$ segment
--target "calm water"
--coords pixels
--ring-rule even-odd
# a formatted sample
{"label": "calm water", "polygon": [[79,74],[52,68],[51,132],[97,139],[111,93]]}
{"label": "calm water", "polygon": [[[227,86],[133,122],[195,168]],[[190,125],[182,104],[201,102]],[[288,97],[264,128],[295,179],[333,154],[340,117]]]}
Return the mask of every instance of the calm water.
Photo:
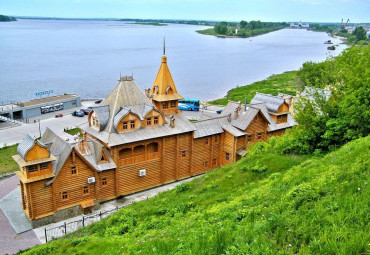
{"label": "calm water", "polygon": [[0,23],[0,101],[9,100],[22,100],[34,98],[37,91],[53,90],[55,94],[76,93],[85,98],[105,97],[116,85],[120,72],[124,75],[133,73],[137,84],[143,89],[151,87],[161,62],[163,37],[166,37],[166,52],[170,69],[178,89],[183,96],[210,99],[224,96],[229,89],[263,79],[270,75],[300,68],[305,61],[323,61],[328,55],[327,46],[322,43],[329,38],[337,44],[341,41],[331,38],[325,33],[286,29],[253,38],[243,39],[223,39],[199,34],[194,31],[204,27],[172,24],[160,27],[137,25],[114,21],[55,21],[21,20],[16,22]]}

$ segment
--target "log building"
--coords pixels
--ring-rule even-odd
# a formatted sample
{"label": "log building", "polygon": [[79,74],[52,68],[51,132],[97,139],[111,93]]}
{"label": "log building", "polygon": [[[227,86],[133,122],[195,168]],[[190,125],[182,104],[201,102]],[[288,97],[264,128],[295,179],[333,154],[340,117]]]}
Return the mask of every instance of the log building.
{"label": "log building", "polygon": [[270,136],[282,134],[285,129],[295,125],[289,111],[289,107],[283,98],[258,93],[248,105],[230,101],[221,114],[213,117],[204,115],[203,119],[193,123],[184,117],[178,109],[178,100],[183,97],[178,93],[167,64],[167,58],[163,55],[160,69],[152,87],[143,93],[135,83],[132,76],[120,77],[118,84],[104,101],[90,112],[87,123],[80,128],[84,131],[83,139],[74,144],[65,141],[48,128],[39,141],[29,134],[18,146],[18,155],[12,156],[21,168],[17,173],[20,181],[22,204],[25,213],[34,227],[51,223],[99,208],[100,203],[122,196],[197,175],[236,161],[246,154],[249,144],[266,140]]}

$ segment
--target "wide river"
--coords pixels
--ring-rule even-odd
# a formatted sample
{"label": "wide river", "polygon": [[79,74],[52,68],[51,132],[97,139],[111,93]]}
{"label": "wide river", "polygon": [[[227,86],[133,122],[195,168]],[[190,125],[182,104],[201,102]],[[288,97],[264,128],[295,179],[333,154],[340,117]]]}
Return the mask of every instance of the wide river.
{"label": "wide river", "polygon": [[171,24],[167,26],[158,26],[138,25],[115,21],[20,20],[16,22],[0,23],[0,101],[35,99],[35,92],[53,90],[54,94],[77,93],[83,98],[103,98],[114,88],[120,75],[133,75],[137,84],[143,89],[152,86],[161,62],[163,37],[166,36],[166,52],[169,67],[178,90],[185,97],[193,97],[205,100],[224,96],[229,89],[254,82],[285,71],[299,69],[305,61],[322,61],[332,54],[338,54],[346,46],[342,45],[334,52],[329,52],[324,42],[330,39],[336,44],[341,42],[337,39],[330,38],[326,33],[286,29],[247,39],[235,38],[225,39],[198,34],[194,31],[205,28],[198,26]]}

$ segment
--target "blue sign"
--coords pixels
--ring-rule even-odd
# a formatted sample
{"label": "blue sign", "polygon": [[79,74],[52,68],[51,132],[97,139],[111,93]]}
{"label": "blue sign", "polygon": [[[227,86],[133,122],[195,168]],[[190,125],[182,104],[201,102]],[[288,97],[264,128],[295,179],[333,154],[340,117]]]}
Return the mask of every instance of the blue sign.
{"label": "blue sign", "polygon": [[46,91],[38,92],[37,91],[36,96],[48,95],[54,92],[52,91],[54,90],[48,90],[50,91]]}

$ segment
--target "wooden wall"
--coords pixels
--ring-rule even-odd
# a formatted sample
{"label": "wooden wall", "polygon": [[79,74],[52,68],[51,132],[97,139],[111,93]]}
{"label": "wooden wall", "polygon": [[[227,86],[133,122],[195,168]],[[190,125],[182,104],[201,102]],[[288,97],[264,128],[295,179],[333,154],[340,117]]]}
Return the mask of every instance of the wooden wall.
{"label": "wooden wall", "polygon": [[[116,180],[115,179],[115,169],[111,169],[113,170],[108,170],[101,172],[98,173],[98,177],[99,179],[97,180],[99,189],[99,197],[100,201],[110,200],[111,199],[115,198],[116,194],[115,187]],[[107,184],[103,186],[102,183],[102,179],[105,178],[106,178],[107,182]]]}
{"label": "wooden wall", "polygon": [[35,144],[33,148],[27,152],[25,156],[25,160],[28,161],[45,158],[48,158],[50,154],[48,149],[45,148],[40,146],[36,141]]}
{"label": "wooden wall", "polygon": [[52,189],[51,185],[47,186],[46,185],[45,186],[46,182],[44,179],[43,181],[39,181],[28,184],[32,187],[30,187],[33,205],[33,214],[34,218],[40,218],[44,216],[52,214],[54,212],[53,207],[53,202]]}

